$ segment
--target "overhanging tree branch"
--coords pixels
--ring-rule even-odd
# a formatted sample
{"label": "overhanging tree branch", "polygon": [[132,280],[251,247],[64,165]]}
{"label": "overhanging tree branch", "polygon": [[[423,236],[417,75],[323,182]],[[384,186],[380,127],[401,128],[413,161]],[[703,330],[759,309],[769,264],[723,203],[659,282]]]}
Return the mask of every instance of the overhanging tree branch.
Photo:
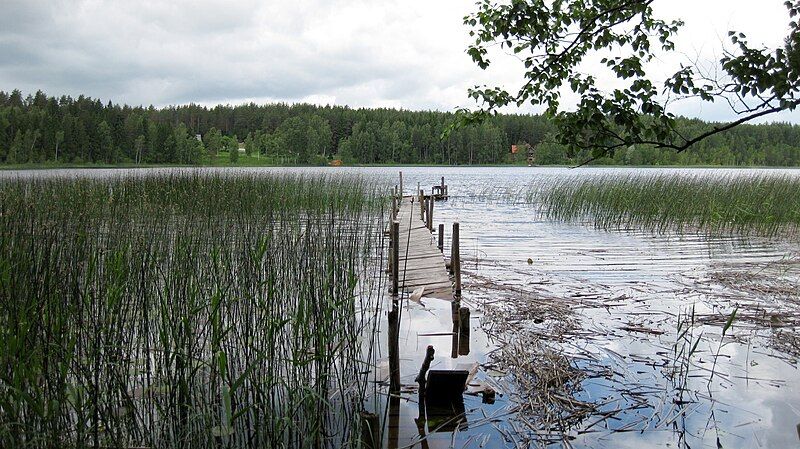
{"label": "overhanging tree branch", "polygon": [[[661,90],[646,74],[645,63],[653,60],[658,52],[675,51],[672,39],[683,23],[679,20],[668,21],[655,17],[651,6],[655,0],[512,0],[500,3],[484,0],[478,4],[478,11],[464,19],[476,41],[466,51],[481,68],[489,67],[488,48],[498,43],[515,54],[528,54],[521,60],[526,69],[524,84],[513,94],[500,87],[475,87],[468,92],[481,105],[477,111],[459,110],[459,125],[478,122],[495,113],[498,108],[511,104],[543,105],[558,127],[557,141],[573,148],[591,150],[590,162],[626,146],[641,144],[682,152],[704,139],[760,117],[797,108],[800,88],[800,22],[793,21],[784,47],[774,49],[752,48],[743,33],[729,32],[729,38],[735,49],[726,51],[719,63],[721,78],[713,79],[700,75],[701,67],[697,62],[683,67],[664,82]],[[675,116],[666,109],[673,100],[689,98],[711,101],[724,99],[738,117],[729,123],[719,125],[688,139],[677,130]],[[624,55],[602,59],[602,64],[626,86],[606,92],[600,88],[594,75],[582,75],[577,69],[587,56],[601,52]],[[581,97],[575,111],[561,110],[559,89],[568,88]],[[785,2],[790,18],[800,14],[800,0]]]}

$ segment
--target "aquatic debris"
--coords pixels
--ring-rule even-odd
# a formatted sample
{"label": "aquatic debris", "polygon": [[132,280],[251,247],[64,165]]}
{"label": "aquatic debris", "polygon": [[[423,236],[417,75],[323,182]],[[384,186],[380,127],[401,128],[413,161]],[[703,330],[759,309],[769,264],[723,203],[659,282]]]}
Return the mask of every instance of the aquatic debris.
{"label": "aquatic debris", "polygon": [[422,304],[421,299],[423,295],[425,290],[425,286],[421,286],[413,291],[409,297],[409,300],[417,303]]}
{"label": "aquatic debris", "polygon": [[[487,334],[497,340],[499,347],[489,355],[489,365],[485,366],[487,375],[495,375],[499,384],[508,395],[511,405],[510,429],[502,432],[513,432],[516,438],[522,438],[526,445],[557,442],[569,438],[568,433],[597,410],[595,405],[575,398],[582,390],[581,382],[586,378],[587,372],[578,368],[572,359],[554,349],[552,345],[577,330],[568,304],[558,298],[526,290],[519,286],[497,284],[470,271],[471,284],[470,298],[493,297],[492,301],[479,302],[484,315],[481,321],[481,327]],[[471,390],[485,394],[484,401],[493,402],[494,389],[484,385],[479,385]],[[532,327],[530,323],[542,323],[546,319],[549,325]]]}

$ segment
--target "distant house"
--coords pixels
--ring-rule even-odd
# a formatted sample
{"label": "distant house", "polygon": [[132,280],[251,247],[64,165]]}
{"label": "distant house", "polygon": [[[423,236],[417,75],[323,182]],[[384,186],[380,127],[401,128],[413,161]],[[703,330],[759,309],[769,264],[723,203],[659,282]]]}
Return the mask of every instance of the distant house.
{"label": "distant house", "polygon": [[238,145],[238,150],[240,153],[244,153],[246,152],[245,145],[243,142],[239,142]]}
{"label": "distant house", "polygon": [[196,134],[195,137],[197,141],[202,142],[202,138],[201,134]]}
{"label": "distant house", "polygon": [[533,147],[529,144],[523,141],[523,143],[511,145],[511,154],[514,155],[524,153],[526,157],[529,166],[533,164],[534,160],[534,152]]}

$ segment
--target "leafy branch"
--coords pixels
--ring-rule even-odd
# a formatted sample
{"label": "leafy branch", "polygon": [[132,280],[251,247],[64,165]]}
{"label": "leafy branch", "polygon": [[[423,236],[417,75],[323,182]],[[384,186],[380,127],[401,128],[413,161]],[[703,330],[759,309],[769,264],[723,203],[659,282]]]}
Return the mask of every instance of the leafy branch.
{"label": "leafy branch", "polygon": [[[463,18],[474,41],[466,51],[481,69],[490,67],[489,49],[497,45],[520,60],[525,68],[524,83],[513,93],[501,87],[475,86],[467,92],[479,105],[478,110],[459,109],[456,127],[483,121],[505,106],[527,104],[544,106],[546,115],[553,119],[558,128],[557,141],[574,149],[591,150],[591,161],[632,145],[645,145],[682,152],[704,139],[755,119],[782,111],[796,109],[800,101],[800,21],[792,20],[784,47],[773,49],[752,47],[743,33],[730,31],[728,36],[734,48],[725,52],[719,63],[720,69],[715,77],[704,75],[698,63],[683,66],[659,86],[647,76],[645,66],[661,52],[675,52],[674,37],[684,23],[679,20],[666,21],[655,17],[652,7],[654,0],[516,0],[505,3],[483,0],[477,3],[477,12]],[[705,102],[726,101],[737,118],[729,123],[713,125],[693,136],[684,136],[676,128],[676,116],[667,109],[670,102],[696,97]],[[604,92],[593,75],[579,73],[580,65],[588,56],[595,55],[623,55],[602,58],[601,62],[625,87]],[[561,95],[567,88],[581,98],[573,111],[561,107]],[[794,19],[800,12],[800,0],[784,2],[790,17]]]}

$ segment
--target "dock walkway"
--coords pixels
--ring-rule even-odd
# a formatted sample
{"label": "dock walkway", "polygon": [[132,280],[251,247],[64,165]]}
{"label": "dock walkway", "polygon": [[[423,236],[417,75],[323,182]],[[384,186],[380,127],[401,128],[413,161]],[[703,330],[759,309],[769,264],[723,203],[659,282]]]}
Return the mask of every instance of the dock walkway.
{"label": "dock walkway", "polygon": [[397,216],[399,224],[398,282],[399,288],[409,294],[423,286],[424,288],[422,296],[453,300],[453,284],[447,271],[445,259],[432,233],[425,225],[421,216],[421,210],[417,197],[406,196],[400,201]]}
{"label": "dock walkway", "polygon": [[[370,420],[362,429],[376,429],[375,433],[361,436],[365,447],[375,449],[418,448],[450,448],[457,432],[465,432],[469,429],[464,394],[479,369],[475,354],[470,352],[471,316],[469,308],[462,305],[458,222],[452,223],[448,258],[443,254],[445,225],[441,222],[433,233],[434,202],[448,200],[447,187],[444,180],[427,195],[418,185],[415,196],[398,196],[402,190],[402,172],[399,191],[395,189],[390,212],[389,240],[390,308],[387,314],[386,343],[388,357],[377,364],[376,380],[389,387],[380,397],[385,411],[364,414],[361,419]],[[473,384],[468,400],[475,408],[479,385]],[[380,415],[388,418],[379,425]],[[387,432],[385,441],[380,432]],[[422,301],[423,297],[434,299]]]}

